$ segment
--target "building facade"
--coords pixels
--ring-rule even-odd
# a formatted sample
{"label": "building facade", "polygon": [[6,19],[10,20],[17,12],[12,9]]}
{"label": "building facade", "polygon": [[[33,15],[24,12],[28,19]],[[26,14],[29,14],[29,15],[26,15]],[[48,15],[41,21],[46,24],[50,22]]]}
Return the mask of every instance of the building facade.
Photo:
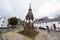
{"label": "building facade", "polygon": [[47,19],[42,21],[38,21],[34,22],[34,26],[38,28],[41,27],[46,28],[47,25],[51,31],[52,28],[54,31],[54,24],[56,26],[56,30],[60,30],[60,18],[55,18],[53,19]]}
{"label": "building facade", "polygon": [[0,18],[0,27],[7,27],[8,23],[8,22],[7,18],[1,17]]}

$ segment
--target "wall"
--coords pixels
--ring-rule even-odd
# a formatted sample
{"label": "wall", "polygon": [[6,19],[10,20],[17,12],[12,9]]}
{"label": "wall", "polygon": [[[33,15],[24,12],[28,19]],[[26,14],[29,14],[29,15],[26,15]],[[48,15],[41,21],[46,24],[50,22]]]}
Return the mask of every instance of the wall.
{"label": "wall", "polygon": [[46,28],[47,24],[51,30],[51,28],[54,29],[53,26],[54,23],[58,29],[59,26],[60,28],[60,23],[59,25],[58,21],[54,21],[56,22],[52,22],[40,23],[34,23],[34,27],[35,25],[38,29],[41,25],[41,27]]}
{"label": "wall", "polygon": [[7,27],[8,23],[7,18],[1,17],[0,18],[0,27]]}

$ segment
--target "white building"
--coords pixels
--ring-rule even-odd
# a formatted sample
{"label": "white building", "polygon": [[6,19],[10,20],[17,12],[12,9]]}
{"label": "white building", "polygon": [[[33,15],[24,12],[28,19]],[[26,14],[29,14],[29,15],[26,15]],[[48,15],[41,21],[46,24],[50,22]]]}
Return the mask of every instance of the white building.
{"label": "white building", "polygon": [[54,23],[56,27],[56,29],[57,31],[59,27],[60,29],[60,17],[57,18],[51,19],[46,19],[38,21],[36,21],[34,22],[34,26],[38,28],[41,27],[46,28],[46,26],[49,26],[50,30],[51,28],[54,29],[53,26]]}
{"label": "white building", "polygon": [[1,17],[0,18],[0,27],[7,27],[8,23],[7,18]]}

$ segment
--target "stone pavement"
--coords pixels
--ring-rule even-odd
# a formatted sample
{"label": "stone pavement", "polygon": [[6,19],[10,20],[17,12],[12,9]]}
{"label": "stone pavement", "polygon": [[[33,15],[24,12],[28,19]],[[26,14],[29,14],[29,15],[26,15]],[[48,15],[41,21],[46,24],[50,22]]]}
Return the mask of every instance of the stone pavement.
{"label": "stone pavement", "polygon": [[49,35],[48,34],[48,39],[51,40],[60,40],[60,32],[52,31],[50,31],[50,33],[47,32],[47,30],[38,30],[43,33],[44,31],[44,33],[48,33]]}
{"label": "stone pavement", "polygon": [[56,40],[60,40],[60,32],[51,31],[50,34],[52,38],[52,39]]}
{"label": "stone pavement", "polygon": [[[58,32],[51,31],[49,34],[46,30],[39,30],[40,33],[39,34],[35,39],[36,40],[60,40],[60,33]],[[25,39],[29,40],[31,38],[25,37],[25,36],[18,33],[16,33],[20,30],[16,30],[14,31],[8,32],[4,34],[3,35],[3,39],[6,40],[27,40]],[[22,30],[21,28],[20,31]],[[1,38],[1,37],[0,36],[0,38]]]}
{"label": "stone pavement", "polygon": [[[3,39],[6,40],[32,40],[34,39],[31,39],[25,36],[15,32],[9,32],[4,34],[3,35]],[[45,32],[40,32],[39,34],[34,40],[49,40],[50,37],[48,36],[49,34],[47,32],[43,33]],[[48,39],[48,37],[49,37],[49,38]]]}

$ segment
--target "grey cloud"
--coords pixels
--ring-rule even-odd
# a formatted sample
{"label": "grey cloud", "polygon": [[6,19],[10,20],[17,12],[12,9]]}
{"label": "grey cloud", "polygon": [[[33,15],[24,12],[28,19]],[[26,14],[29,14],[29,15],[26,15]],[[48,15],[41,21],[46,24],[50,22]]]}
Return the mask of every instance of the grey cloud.
{"label": "grey cloud", "polygon": [[[28,0],[0,0],[0,15],[5,17],[16,16],[20,18],[22,18],[22,19],[25,18],[25,16],[27,14],[28,11],[29,5],[30,2]],[[37,15],[38,10],[46,2],[48,2],[48,0],[31,0],[31,5],[32,5],[32,12],[33,12],[34,16],[36,18],[36,16],[39,16]],[[56,15],[59,15],[59,13],[58,14],[56,12],[53,12],[53,15],[52,16],[56,16]],[[58,12],[58,11],[57,11]],[[42,16],[43,16],[43,15]]]}
{"label": "grey cloud", "polygon": [[60,10],[55,13],[55,17],[60,17]]}
{"label": "grey cloud", "polygon": [[60,17],[60,10],[57,10],[53,12],[52,11],[51,16],[56,17]]}

